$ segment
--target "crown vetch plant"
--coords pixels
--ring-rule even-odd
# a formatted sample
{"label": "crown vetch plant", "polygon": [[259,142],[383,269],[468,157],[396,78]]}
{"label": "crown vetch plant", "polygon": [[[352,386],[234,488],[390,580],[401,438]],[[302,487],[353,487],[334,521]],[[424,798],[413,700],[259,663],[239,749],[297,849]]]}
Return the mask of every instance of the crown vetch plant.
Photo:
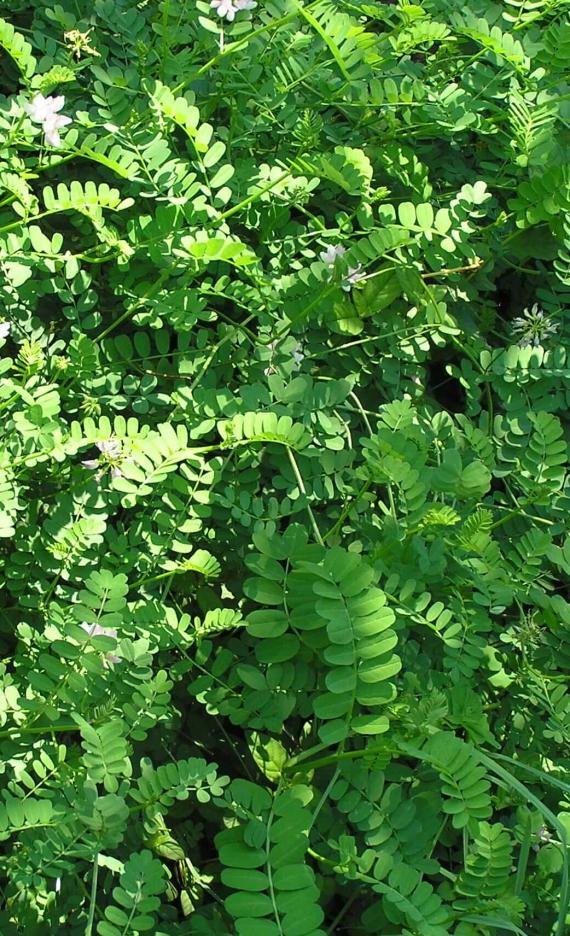
{"label": "crown vetch plant", "polygon": [[0,2],[0,933],[183,936],[564,936],[568,927],[570,800],[568,451],[570,246],[569,93],[570,20],[567,0],[383,3],[372,0],[191,0]]}

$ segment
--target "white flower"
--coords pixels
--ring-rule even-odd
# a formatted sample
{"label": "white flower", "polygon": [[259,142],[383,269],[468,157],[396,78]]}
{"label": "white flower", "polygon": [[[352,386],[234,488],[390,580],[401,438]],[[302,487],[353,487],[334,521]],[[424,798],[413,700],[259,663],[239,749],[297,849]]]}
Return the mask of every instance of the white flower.
{"label": "white flower", "polygon": [[522,313],[522,317],[518,317],[513,320],[512,329],[513,333],[520,335],[519,347],[523,348],[531,346],[537,347],[542,344],[558,331],[558,323],[550,321],[543,311],[539,307],[536,302],[530,310],[526,307]]}
{"label": "white flower", "polygon": [[56,115],[47,121],[45,121],[43,126],[46,142],[53,147],[59,147],[61,143],[59,132],[59,130],[71,122],[71,118],[61,115]]}
{"label": "white flower", "polygon": [[101,453],[111,459],[119,457],[121,454],[122,447],[120,439],[110,438],[110,439],[97,442],[96,445]]}
{"label": "white flower", "polygon": [[117,636],[117,631],[113,628],[107,628],[96,623],[90,624],[86,622],[82,622],[80,626],[87,632],[90,637],[95,636],[106,636],[116,638]]}
{"label": "white flower", "polygon": [[95,444],[101,454],[100,459],[86,459],[80,463],[89,470],[99,469],[96,476],[99,481],[105,469],[111,467],[111,478],[117,478],[122,476],[122,472],[116,461],[124,461],[121,440],[113,437],[106,440],[100,440]]}
{"label": "white flower", "polygon": [[72,122],[70,117],[65,116],[58,113],[64,105],[66,99],[62,96],[54,97],[48,97],[38,94],[33,99],[25,108],[33,122],[41,123],[45,136],[46,141],[50,146],[58,147],[61,142],[59,132],[63,127]]}
{"label": "white flower", "polygon": [[232,0],[234,6],[237,11],[254,9],[258,4],[253,0]]}
{"label": "white flower", "polygon": [[319,256],[322,262],[326,263],[332,267],[335,263],[336,259],[346,253],[346,248],[340,245],[329,245],[326,250],[321,252]]}
{"label": "white flower", "polygon": [[302,348],[301,344],[297,342],[293,348],[291,352],[294,361],[297,368],[300,369],[302,362],[305,357],[304,353],[302,352]]}
{"label": "white flower", "polygon": [[230,22],[234,20],[238,8],[233,0],[211,0],[210,7],[215,10],[220,17],[225,18]]}
{"label": "white flower", "polygon": [[25,108],[33,121],[39,123],[43,123],[54,116],[64,106],[65,100],[63,96],[55,97],[45,97],[41,94],[37,94],[33,99]]}
{"label": "white flower", "polygon": [[10,332],[10,323],[5,321],[0,323],[0,339],[4,339],[7,338]]}
{"label": "white flower", "polygon": [[[117,638],[117,631],[113,628],[107,628],[96,623],[90,624],[86,622],[82,622],[80,626],[84,630],[85,630],[89,637],[102,636]],[[105,656],[105,665],[107,665],[107,661],[111,663],[116,663],[121,661],[121,658],[111,653],[107,653]]]}
{"label": "white flower", "polygon": [[366,278],[366,274],[361,271],[361,266],[360,264],[356,267],[348,267],[348,274],[346,279],[342,286],[343,290],[349,292],[353,286],[361,280]]}

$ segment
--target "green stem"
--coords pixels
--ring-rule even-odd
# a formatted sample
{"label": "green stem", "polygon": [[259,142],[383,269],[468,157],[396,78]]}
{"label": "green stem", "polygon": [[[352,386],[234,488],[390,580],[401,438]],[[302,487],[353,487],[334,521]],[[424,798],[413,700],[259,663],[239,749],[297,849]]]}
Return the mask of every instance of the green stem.
{"label": "green stem", "polygon": [[325,542],[331,537],[336,535],[339,531],[346,518],[354,506],[367,491],[373,482],[369,479],[364,484],[355,497],[345,507],[342,511],[338,519],[335,523],[324,535],[323,539]]}
{"label": "green stem", "polygon": [[15,403],[20,399],[20,394],[17,393],[4,402],[5,403],[0,404],[0,412],[11,407]]}
{"label": "green stem", "polygon": [[558,918],[554,932],[556,936],[563,936],[566,931],[566,917],[569,901],[569,880],[568,839],[566,830],[557,816],[524,784],[497,763],[493,758],[479,749],[478,754],[482,763],[487,769],[492,780],[497,784],[515,791],[537,809],[557,832],[562,845],[563,861],[561,876]]}
{"label": "green stem", "polygon": [[96,899],[98,879],[98,871],[99,867],[98,860],[98,852],[94,859],[94,863],[91,887],[89,913],[85,931],[85,936],[91,936],[93,926],[96,904]]}
{"label": "green stem", "polygon": [[21,735],[42,734],[48,735],[54,733],[79,732],[80,730],[76,723],[71,725],[53,725],[29,727],[13,727],[0,732],[0,739],[8,738],[13,739],[20,737]]}
{"label": "green stem", "polygon": [[[226,57],[236,52],[245,47],[253,40],[267,32],[273,30],[277,30],[282,26],[296,19],[298,15],[297,10],[265,24],[258,28],[253,30],[242,39],[232,43],[231,45],[225,47],[223,51],[214,56],[195,72],[181,82],[174,88],[173,92],[176,96],[182,92],[197,79],[205,74],[213,67]],[[318,5],[319,0],[317,0],[304,9],[309,10]]]}
{"label": "green stem", "polygon": [[106,329],[93,339],[96,344],[105,338],[124,321],[128,319],[139,311],[148,299],[153,298],[159,291],[171,274],[172,270],[164,270],[156,281],[134,306],[128,309],[110,324]]}
{"label": "green stem", "polygon": [[336,862],[321,855],[315,851],[311,848],[307,848],[307,853],[315,860],[332,868],[336,869],[338,866],[337,862]]}
{"label": "green stem", "polygon": [[[189,388],[189,392],[192,393],[209,368],[216,355],[223,346],[233,337],[231,333],[228,332],[220,341],[215,344],[208,357],[192,381]],[[252,314],[245,319],[243,325],[236,323],[232,323],[235,328],[245,327],[256,316]]]}
{"label": "green stem", "polygon": [[261,189],[256,189],[252,194],[230,209],[220,215],[209,227],[217,226],[225,220],[251,204],[263,195],[270,191],[286,179],[292,175],[292,170],[288,169],[278,177]]}
{"label": "green stem", "polygon": [[[516,516],[526,517],[528,519],[536,523],[541,523],[547,525],[554,525],[555,521],[529,514],[521,507],[514,510],[509,511],[508,515],[495,523],[490,529],[492,530]],[[506,510],[509,509],[501,505],[494,505],[494,510]]]}
{"label": "green stem", "polygon": [[288,456],[292,467],[300,490],[307,500],[306,507],[317,542],[324,547],[325,543],[322,537],[317,524],[316,519],[309,502],[307,493],[302,476],[294,456],[290,448],[287,447]]}
{"label": "green stem", "polygon": [[265,848],[266,856],[266,870],[269,886],[269,894],[273,909],[274,917],[278,933],[283,936],[283,930],[281,924],[280,912],[277,906],[274,886],[273,881],[273,872],[271,860],[271,828],[274,817],[275,802],[281,791],[281,782],[280,780],[271,808],[267,824]]}
{"label": "green stem", "polygon": [[298,0],[294,0],[296,7],[299,12],[318,34],[327,46],[335,61],[341,73],[347,82],[351,82],[351,77],[346,67],[339,49],[318,20]]}
{"label": "green stem", "polygon": [[340,764],[337,763],[336,768],[323,793],[312,815],[310,824],[307,831],[307,835],[309,835],[329,795],[338,778],[340,771]]}
{"label": "green stem", "polygon": [[15,222],[13,222],[0,228],[0,234],[9,232],[19,227],[24,224],[30,224],[38,220],[57,213],[55,209],[51,210],[47,210],[29,218],[23,218]]}
{"label": "green stem", "polygon": [[338,763],[339,761],[352,760],[384,752],[387,749],[385,745],[379,745],[348,752],[336,752],[331,755],[313,760],[306,763],[301,761],[301,756],[292,758],[285,766],[284,770],[288,772],[299,766],[302,762],[301,768],[303,772],[308,772],[318,768]]}
{"label": "green stem", "polygon": [[390,511],[394,521],[397,521],[397,517],[396,506],[394,498],[393,491],[391,483],[387,483],[387,490],[390,506]]}
{"label": "green stem", "polygon": [[514,889],[515,896],[520,896],[523,890],[531,844],[531,829],[530,818],[528,818],[523,841],[521,845],[517,867]]}
{"label": "green stem", "polygon": [[370,436],[372,437],[374,433],[366,412],[359,399],[355,392],[352,389],[349,393],[349,395],[354,401],[357,408],[361,415],[366,426]]}
{"label": "green stem", "polygon": [[355,901],[360,895],[359,890],[355,890],[347,900],[327,930],[327,936],[332,936],[340,923],[344,918]]}

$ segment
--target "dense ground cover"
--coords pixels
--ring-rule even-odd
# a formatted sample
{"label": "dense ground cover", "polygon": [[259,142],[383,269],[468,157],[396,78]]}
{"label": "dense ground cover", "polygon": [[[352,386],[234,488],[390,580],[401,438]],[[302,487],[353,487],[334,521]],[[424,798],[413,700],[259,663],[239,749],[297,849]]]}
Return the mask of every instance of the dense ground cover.
{"label": "dense ground cover", "polygon": [[190,934],[194,936],[564,936],[568,911],[570,636],[567,442],[570,267],[569,0],[426,0],[422,5],[356,0],[214,0],[0,1],[0,934]]}

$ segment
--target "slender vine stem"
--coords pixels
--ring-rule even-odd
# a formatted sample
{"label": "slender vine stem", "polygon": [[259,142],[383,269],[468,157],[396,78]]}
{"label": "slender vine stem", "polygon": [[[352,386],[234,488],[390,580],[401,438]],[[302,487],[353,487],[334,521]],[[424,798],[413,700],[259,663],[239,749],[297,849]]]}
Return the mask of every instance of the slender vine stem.
{"label": "slender vine stem", "polygon": [[287,453],[297,481],[300,490],[306,500],[306,507],[316,540],[321,546],[325,545],[324,541],[321,535],[316,519],[309,501],[307,491],[302,476],[295,458],[291,449],[287,446]]}
{"label": "slender vine stem", "polygon": [[92,932],[95,913],[97,900],[98,873],[99,869],[99,855],[97,852],[94,858],[91,887],[88,917],[85,930],[85,936],[91,936]]}

